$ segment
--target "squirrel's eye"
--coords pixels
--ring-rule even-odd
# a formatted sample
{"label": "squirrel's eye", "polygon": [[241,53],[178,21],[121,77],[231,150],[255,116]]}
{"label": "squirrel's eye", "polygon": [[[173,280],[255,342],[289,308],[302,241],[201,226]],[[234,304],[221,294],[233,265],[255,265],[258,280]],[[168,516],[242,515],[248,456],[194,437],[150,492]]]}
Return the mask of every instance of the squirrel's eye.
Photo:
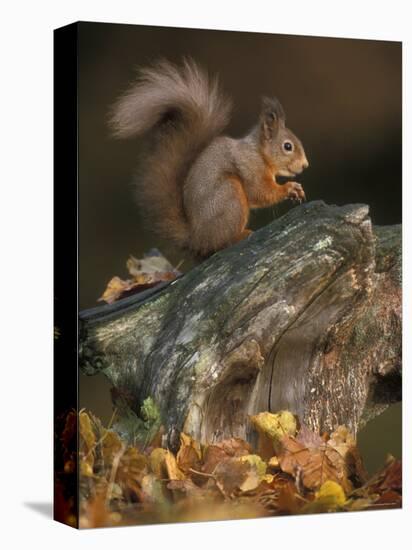
{"label": "squirrel's eye", "polygon": [[285,151],[289,152],[293,150],[293,145],[290,141],[286,141],[283,143],[283,147]]}

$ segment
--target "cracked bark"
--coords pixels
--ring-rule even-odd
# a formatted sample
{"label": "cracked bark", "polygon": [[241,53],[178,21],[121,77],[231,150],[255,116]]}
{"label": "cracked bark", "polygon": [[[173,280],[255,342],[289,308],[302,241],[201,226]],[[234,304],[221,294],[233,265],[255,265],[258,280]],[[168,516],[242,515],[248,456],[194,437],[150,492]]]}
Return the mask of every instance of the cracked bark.
{"label": "cracked bark", "polygon": [[137,412],[145,397],[152,396],[160,409],[170,446],[176,446],[179,431],[184,430],[202,442],[211,442],[233,435],[252,440],[255,436],[247,416],[265,410],[290,409],[316,431],[330,430],[344,423],[354,432],[390,404],[401,399],[401,226],[372,227],[366,205],[328,206],[321,202],[313,202],[298,207],[237,245],[216,254],[177,280],[159,289],[80,313],[80,369],[89,376],[102,371],[127,398],[129,405]]}

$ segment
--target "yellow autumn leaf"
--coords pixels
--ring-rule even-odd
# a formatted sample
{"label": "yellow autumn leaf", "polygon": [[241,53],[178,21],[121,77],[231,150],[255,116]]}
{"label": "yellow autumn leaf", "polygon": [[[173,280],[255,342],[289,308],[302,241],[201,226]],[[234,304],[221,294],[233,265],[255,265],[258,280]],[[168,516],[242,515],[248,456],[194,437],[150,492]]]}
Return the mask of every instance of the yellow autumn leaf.
{"label": "yellow autumn leaf", "polygon": [[302,507],[301,512],[303,514],[325,513],[332,512],[342,509],[346,502],[345,492],[339,483],[331,480],[326,480],[315,494],[315,499]]}
{"label": "yellow autumn leaf", "polygon": [[183,480],[187,478],[182,471],[178,467],[176,459],[172,452],[167,449],[165,456],[164,461],[165,459],[165,464],[168,476],[170,480]]}
{"label": "yellow autumn leaf", "polygon": [[346,497],[343,488],[337,483],[330,480],[326,480],[321,486],[319,490],[315,494],[316,499],[319,503],[321,501],[329,505],[333,508],[337,508],[344,505],[346,501]]}
{"label": "yellow autumn leaf", "polygon": [[295,436],[297,429],[297,425],[295,417],[290,411],[280,411],[276,413],[263,412],[251,417],[251,421],[257,430],[265,435],[275,442],[279,440],[286,435]]}
{"label": "yellow autumn leaf", "polygon": [[265,476],[267,467],[266,463],[262,460],[260,456],[251,454],[243,456],[242,456],[237,459],[241,462],[246,462],[255,468],[256,471],[259,477],[259,478],[263,478]]}
{"label": "yellow autumn leaf", "polygon": [[93,468],[91,464],[89,462],[82,460],[80,466],[80,473],[82,476],[89,477],[93,477]]}

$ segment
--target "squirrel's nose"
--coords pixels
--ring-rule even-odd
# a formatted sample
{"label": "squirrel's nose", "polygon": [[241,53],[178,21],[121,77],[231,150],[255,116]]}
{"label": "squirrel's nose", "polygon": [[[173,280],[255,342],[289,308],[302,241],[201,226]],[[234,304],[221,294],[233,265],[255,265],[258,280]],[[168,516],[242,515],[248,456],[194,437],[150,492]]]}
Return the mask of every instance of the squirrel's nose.
{"label": "squirrel's nose", "polygon": [[302,165],[302,169],[304,170],[308,168],[309,164],[307,160],[305,160]]}

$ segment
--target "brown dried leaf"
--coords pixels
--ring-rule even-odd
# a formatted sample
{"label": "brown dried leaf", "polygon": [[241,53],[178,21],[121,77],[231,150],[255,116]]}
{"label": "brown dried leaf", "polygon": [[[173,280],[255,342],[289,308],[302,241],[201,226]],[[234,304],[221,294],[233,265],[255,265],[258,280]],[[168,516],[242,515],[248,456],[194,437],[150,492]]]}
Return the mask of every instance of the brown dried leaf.
{"label": "brown dried leaf", "polygon": [[204,455],[202,471],[206,473],[213,473],[214,470],[217,464],[226,459],[232,457],[247,455],[251,453],[251,448],[249,444],[240,438],[231,438],[205,447]]}
{"label": "brown dried leaf", "polygon": [[219,488],[224,495],[228,497],[233,497],[245,483],[247,487],[250,482],[254,485],[253,481],[255,481],[255,486],[257,486],[258,477],[256,472],[248,462],[241,462],[235,458],[227,458],[215,466],[213,475]]}
{"label": "brown dried leaf", "polygon": [[273,439],[261,432],[259,432],[258,439],[257,452],[263,459],[267,461],[272,458],[275,451],[275,447]]}
{"label": "brown dried leaf", "polygon": [[334,448],[324,444],[318,448],[309,449],[292,437],[286,435],[281,441],[282,449],[278,456],[281,469],[295,477],[300,474],[304,486],[310,490],[316,490],[327,480],[335,481],[341,485],[347,493],[353,488],[346,476],[345,462],[341,455]]}
{"label": "brown dried leaf", "polygon": [[158,274],[157,277],[150,275],[146,276],[142,275],[133,279],[123,280],[116,276],[110,280],[102,296],[97,301],[104,301],[110,304],[120,299],[142,291],[152,287],[161,282],[173,280],[176,277],[168,274]]}
{"label": "brown dried leaf", "polygon": [[295,485],[292,480],[283,481],[279,488],[279,489],[276,501],[276,505],[278,513],[285,514],[297,514],[302,507],[304,503],[303,499],[298,496]]}
{"label": "brown dried leaf", "polygon": [[110,304],[114,302],[119,299],[122,294],[126,292],[131,288],[132,282],[129,280],[122,280],[119,276],[114,276],[108,283],[104,292],[98,301],[104,301]]}
{"label": "brown dried leaf", "polygon": [[[250,446],[243,440],[234,438],[210,445],[204,449],[188,435],[182,433],[179,451],[176,456],[170,451],[159,447],[140,453],[136,447],[127,446],[116,433],[104,428],[99,420],[90,413],[79,411],[80,449],[80,520],[83,527],[126,524],[174,518],[178,521],[187,521],[191,518],[211,519],[211,510],[216,510],[222,500],[231,500],[230,507],[223,512],[233,518],[233,510],[244,506],[247,518],[271,514],[288,514],[397,508],[402,504],[402,464],[391,456],[384,469],[361,487],[353,491],[351,481],[360,479],[361,463],[354,439],[345,427],[339,427],[329,436],[319,437],[303,425],[295,437],[287,435],[277,441],[277,453],[266,461],[256,454],[251,454]],[[72,475],[76,469],[71,450],[76,426],[76,413],[67,416],[62,428],[62,451],[67,454],[62,475]],[[71,506],[62,511],[69,522]]]}
{"label": "brown dried leaf", "polygon": [[386,490],[385,489],[398,491],[401,492],[402,490],[402,464],[400,460],[393,459],[395,457],[390,457],[386,465],[382,474],[382,480],[380,483],[380,489]]}
{"label": "brown dried leaf", "polygon": [[367,482],[361,487],[352,492],[351,497],[344,508],[349,511],[398,508],[402,506],[402,468],[401,461],[397,460],[393,457],[389,457],[385,466],[382,470],[378,472]]}
{"label": "brown dried leaf", "polygon": [[180,440],[181,444],[178,452],[176,458],[178,467],[182,471],[187,475],[189,475],[191,469],[200,470],[201,466],[201,457],[202,459],[200,444],[184,433],[180,433]]}
{"label": "brown dried leaf", "polygon": [[327,445],[335,449],[343,458],[346,468],[346,477],[353,479],[356,483],[356,485],[360,485],[364,483],[368,477],[358,450],[356,446],[356,440],[345,426],[339,426],[330,436],[327,442]]}
{"label": "brown dried leaf", "polygon": [[255,490],[264,481],[272,481],[272,476],[266,476],[266,463],[257,455],[248,454],[248,455],[239,456],[225,459],[216,466],[213,475],[219,488],[225,496],[231,497],[238,493],[245,493]]}
{"label": "brown dried leaf", "polygon": [[402,465],[401,461],[396,459],[393,457],[389,457],[384,468],[373,476],[364,486],[354,492],[355,495],[364,496],[369,496],[372,494],[377,494],[379,495],[388,490],[392,490],[402,493]]}

